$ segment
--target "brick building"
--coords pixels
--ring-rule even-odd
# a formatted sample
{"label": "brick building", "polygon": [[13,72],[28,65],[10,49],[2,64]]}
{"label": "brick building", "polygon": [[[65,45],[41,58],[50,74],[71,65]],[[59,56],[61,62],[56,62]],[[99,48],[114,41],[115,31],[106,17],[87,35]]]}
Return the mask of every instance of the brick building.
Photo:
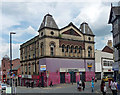
{"label": "brick building", "polygon": [[[1,66],[2,72],[2,82],[6,82],[9,83],[10,77],[11,79],[10,74],[10,60],[8,56],[6,54],[3,58],[1,64],[2,62]],[[12,78],[15,79],[16,82],[18,80],[18,76],[20,73],[20,59],[17,58],[17,59],[12,60],[12,65],[13,63],[12,69],[13,75],[12,73]]]}
{"label": "brick building", "polygon": [[[94,62],[95,64],[94,58],[95,60],[94,53],[94,36],[95,36],[90,28],[86,22],[82,23],[78,29],[72,22],[70,23],[66,26],[60,29],[58,27],[55,21],[52,16],[53,15],[48,14],[46,15],[45,15],[43,20],[38,31],[40,33],[37,36],[24,43],[20,46],[20,55],[21,69],[22,81],[22,85],[25,85],[26,80],[27,81],[33,81],[34,79],[34,86],[38,86],[39,81],[41,81],[42,85],[46,86],[48,81],[48,86],[52,80],[53,84],[66,83],[75,82],[80,80],[80,78],[83,80],[87,81],[91,81],[91,77],[95,77],[95,71]],[[47,73],[45,71],[41,71],[40,68],[43,64],[44,66],[45,64]]]}

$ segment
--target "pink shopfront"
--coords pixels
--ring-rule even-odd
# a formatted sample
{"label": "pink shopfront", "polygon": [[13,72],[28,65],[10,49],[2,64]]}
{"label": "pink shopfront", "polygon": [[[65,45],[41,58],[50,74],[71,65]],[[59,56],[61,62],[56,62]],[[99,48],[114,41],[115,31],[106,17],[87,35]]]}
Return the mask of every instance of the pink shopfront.
{"label": "pink shopfront", "polygon": [[48,85],[49,87],[51,80],[54,86],[54,84],[67,83],[73,83],[79,81],[79,80],[90,81],[91,81],[93,76],[95,79],[95,68],[94,66],[95,62],[94,60],[82,59],[73,59],[57,58],[41,58],[43,59],[39,59],[39,67],[42,65],[46,65],[46,71],[42,71],[39,69],[41,71],[39,71],[40,73],[39,78],[40,76],[39,80],[41,81],[42,85],[46,86]]}

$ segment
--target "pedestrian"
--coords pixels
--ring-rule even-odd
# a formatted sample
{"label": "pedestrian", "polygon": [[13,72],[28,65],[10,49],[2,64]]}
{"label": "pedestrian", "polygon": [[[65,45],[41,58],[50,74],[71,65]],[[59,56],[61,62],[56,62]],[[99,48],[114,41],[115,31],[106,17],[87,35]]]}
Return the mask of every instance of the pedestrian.
{"label": "pedestrian", "polygon": [[78,90],[81,91],[82,89],[82,84],[81,79],[79,83]]}
{"label": "pedestrian", "polygon": [[50,83],[50,87],[53,86],[52,81]]}
{"label": "pedestrian", "polygon": [[31,85],[32,89],[34,86],[34,82],[32,82]]}
{"label": "pedestrian", "polygon": [[83,90],[84,92],[85,87],[85,83],[83,79],[82,84]]}
{"label": "pedestrian", "polygon": [[91,84],[92,92],[94,92],[94,82],[93,78]]}
{"label": "pedestrian", "polygon": [[77,90],[79,86],[79,81],[77,81]]}
{"label": "pedestrian", "polygon": [[107,88],[104,81],[102,81],[101,84],[101,92],[104,94],[102,95],[106,95]]}
{"label": "pedestrian", "polygon": [[28,88],[28,80],[26,83],[26,87]]}
{"label": "pedestrian", "polygon": [[117,95],[117,84],[113,79],[111,83],[112,84],[110,84],[113,95]]}

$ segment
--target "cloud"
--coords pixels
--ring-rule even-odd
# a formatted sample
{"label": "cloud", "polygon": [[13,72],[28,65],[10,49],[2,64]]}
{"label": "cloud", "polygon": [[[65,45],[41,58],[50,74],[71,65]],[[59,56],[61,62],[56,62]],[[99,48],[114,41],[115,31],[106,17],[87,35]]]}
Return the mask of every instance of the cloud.
{"label": "cloud", "polygon": [[110,34],[103,36],[95,37],[95,49],[101,50],[102,49],[107,45],[108,40],[112,40],[113,43],[113,38],[111,32]]}
{"label": "cloud", "polygon": [[0,37],[0,40],[2,44],[0,48],[6,48],[2,51],[1,51],[2,53],[3,54],[0,58],[2,58],[2,56],[9,53],[9,32],[12,31],[16,32],[16,33],[13,37],[13,45],[15,48],[15,52],[14,56],[19,55],[19,45],[30,39],[38,35],[37,29],[38,30],[43,19],[44,15],[45,15],[48,13],[52,14],[59,28],[65,27],[67,25],[72,21],[78,28],[82,22],[86,21],[89,25],[96,36],[96,43],[95,45],[97,49],[101,49],[102,47],[106,45],[106,43],[109,38],[111,39],[111,35],[110,30],[111,32],[111,27],[112,26],[108,25],[108,21],[110,10],[110,2],[104,3],[103,0],[95,1],[97,0],[92,0],[92,2],[87,0],[87,1],[82,0],[82,1],[75,0],[73,1],[60,1],[53,2],[49,0],[49,1],[44,0],[44,2],[42,1],[34,0],[26,2],[25,0],[20,0],[8,2],[9,1],[5,0],[4,1],[0,7],[1,11],[0,16],[1,19],[2,17],[2,25],[0,28],[0,33],[2,33],[2,37]]}
{"label": "cloud", "polygon": [[[10,54],[10,45],[11,44],[2,42],[0,49],[0,53],[1,51],[0,56],[0,60],[2,60],[2,58],[6,55],[8,55],[10,58],[9,54],[10,56],[9,52]],[[14,44],[13,42],[12,47],[12,59],[19,58],[20,58],[20,53],[19,48],[20,50],[20,44]],[[1,61],[0,64],[1,66]]]}

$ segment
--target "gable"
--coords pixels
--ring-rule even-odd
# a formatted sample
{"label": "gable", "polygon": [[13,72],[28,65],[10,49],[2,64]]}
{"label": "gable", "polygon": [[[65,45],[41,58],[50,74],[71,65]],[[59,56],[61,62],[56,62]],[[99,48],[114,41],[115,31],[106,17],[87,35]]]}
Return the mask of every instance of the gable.
{"label": "gable", "polygon": [[81,35],[76,32],[76,31],[71,28],[71,29],[68,30],[62,33],[63,34],[72,35],[76,36],[80,36],[81,38]]}
{"label": "gable", "polygon": [[112,53],[113,55],[113,49],[107,46],[105,46],[102,51],[103,52]]}

